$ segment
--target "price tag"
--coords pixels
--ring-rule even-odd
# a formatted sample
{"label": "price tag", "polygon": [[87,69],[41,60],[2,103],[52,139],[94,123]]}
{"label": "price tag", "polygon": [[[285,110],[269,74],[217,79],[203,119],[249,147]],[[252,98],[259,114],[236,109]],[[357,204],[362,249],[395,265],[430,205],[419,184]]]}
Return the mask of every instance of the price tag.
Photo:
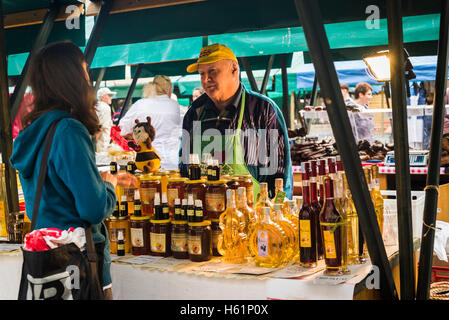
{"label": "price tag", "polygon": [[344,283],[348,281],[356,275],[354,274],[345,275],[339,276],[328,276],[323,274],[318,276],[313,280],[313,284],[320,285],[338,285]]}
{"label": "price tag", "polygon": [[218,272],[216,273],[222,272],[238,267],[245,266],[242,264],[228,264],[220,262],[212,262],[210,263],[204,264],[194,269],[195,271],[206,272]]}

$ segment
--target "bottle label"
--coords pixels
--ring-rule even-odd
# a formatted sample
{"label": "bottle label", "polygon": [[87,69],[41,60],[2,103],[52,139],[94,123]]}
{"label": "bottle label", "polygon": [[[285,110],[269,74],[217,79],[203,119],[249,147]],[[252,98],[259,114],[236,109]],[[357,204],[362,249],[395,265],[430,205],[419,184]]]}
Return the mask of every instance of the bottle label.
{"label": "bottle label", "polygon": [[124,251],[125,249],[125,244],[123,243],[121,243],[117,245],[117,250],[120,251]]}
{"label": "bottle label", "polygon": [[284,191],[278,191],[275,197],[274,202],[276,204],[282,204],[284,201],[286,194]]}
{"label": "bottle label", "polygon": [[179,197],[178,190],[179,189],[174,188],[171,188],[167,189],[167,198],[169,206],[172,207],[174,206],[174,203],[175,199]]}
{"label": "bottle label", "polygon": [[225,196],[224,194],[206,193],[205,198],[206,206],[206,210],[209,212],[223,212],[225,209]]}
{"label": "bottle label", "polygon": [[110,231],[110,241],[113,242],[117,242],[118,240],[118,234],[121,230],[125,236],[125,229],[119,228],[111,228]]}
{"label": "bottle label", "polygon": [[195,210],[195,216],[198,217],[203,217],[203,210]]}
{"label": "bottle label", "polygon": [[175,208],[175,215],[182,215],[182,208]]}
{"label": "bottle label", "polygon": [[311,225],[310,220],[299,220],[300,224],[300,247],[312,248],[311,233]]}
{"label": "bottle label", "polygon": [[150,237],[151,249],[152,252],[161,253],[165,253],[166,251],[166,234],[152,233],[150,233]]}
{"label": "bottle label", "polygon": [[261,257],[267,257],[269,256],[268,249],[268,232],[266,231],[258,231],[257,238],[258,256]]}
{"label": "bottle label", "polygon": [[134,204],[134,211],[138,211],[141,210],[141,205],[140,204],[138,205]]}
{"label": "bottle label", "polygon": [[187,240],[188,238],[186,233],[180,233],[182,234],[176,233],[172,233],[171,238],[171,250],[175,252],[187,252],[188,250],[188,242]]}
{"label": "bottle label", "polygon": [[200,255],[202,254],[201,237],[199,236],[193,236],[189,235],[188,240],[189,255],[190,254],[196,255]]}
{"label": "bottle label", "polygon": [[195,215],[195,211],[191,209],[190,209],[188,210],[187,211],[187,216],[192,217]]}
{"label": "bottle label", "polygon": [[327,259],[335,259],[336,257],[336,251],[335,244],[334,233],[331,231],[327,230],[323,230],[324,245],[325,251],[325,255]]}
{"label": "bottle label", "polygon": [[111,165],[110,167],[110,171],[111,173],[115,173],[117,170],[116,166],[115,165]]}
{"label": "bottle label", "polygon": [[120,211],[126,211],[126,206],[123,202],[123,204],[120,204]]}
{"label": "bottle label", "polygon": [[162,209],[163,213],[164,214],[169,214],[169,208],[167,207],[163,207],[163,211]]}
{"label": "bottle label", "polygon": [[143,230],[142,228],[130,228],[131,240],[132,246],[141,248],[144,247],[144,243]]}

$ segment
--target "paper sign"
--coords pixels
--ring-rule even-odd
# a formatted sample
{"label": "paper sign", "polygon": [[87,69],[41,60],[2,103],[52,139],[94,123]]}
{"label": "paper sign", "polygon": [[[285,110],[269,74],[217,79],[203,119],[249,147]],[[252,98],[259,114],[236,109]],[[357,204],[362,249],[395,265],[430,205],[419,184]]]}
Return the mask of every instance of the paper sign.
{"label": "paper sign", "polygon": [[266,274],[277,270],[280,268],[266,268],[258,267],[246,266],[248,267],[244,267],[234,272],[231,273],[236,274],[244,274],[259,275]]}
{"label": "paper sign", "polygon": [[323,270],[321,269],[323,268],[311,268],[313,269],[301,267],[300,265],[292,265],[294,266],[287,267],[275,272],[270,275],[270,277],[279,278],[302,278],[316,273]]}
{"label": "paper sign", "polygon": [[206,272],[221,272],[235,268],[245,266],[242,264],[228,264],[220,262],[212,262],[210,263],[204,264],[194,269],[195,271]]}
{"label": "paper sign", "polygon": [[182,264],[190,263],[190,261],[188,260],[183,260],[172,258],[168,257],[170,258],[165,258],[154,260],[144,264],[143,266],[145,267],[149,267],[165,269]]}
{"label": "paper sign", "polygon": [[152,256],[143,255],[134,257],[128,259],[120,260],[120,262],[132,264],[141,265],[149,263],[162,259],[164,257]]}
{"label": "paper sign", "polygon": [[338,276],[328,276],[323,274],[318,276],[312,282],[316,285],[338,285],[344,283],[353,278],[357,274],[353,274]]}
{"label": "paper sign", "polygon": [[9,252],[17,250],[21,250],[20,249],[22,246],[22,244],[17,244],[1,243],[0,246],[0,252]]}

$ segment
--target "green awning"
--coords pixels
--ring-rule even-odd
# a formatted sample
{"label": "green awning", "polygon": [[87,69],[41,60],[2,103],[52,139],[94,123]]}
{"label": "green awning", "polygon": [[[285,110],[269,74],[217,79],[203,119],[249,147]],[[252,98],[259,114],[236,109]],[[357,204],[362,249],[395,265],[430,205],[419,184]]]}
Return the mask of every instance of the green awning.
{"label": "green awning", "polygon": [[[9,28],[5,29],[5,42],[7,55],[21,53],[30,51],[33,45],[42,24],[40,24],[26,26]],[[65,21],[56,22],[50,35],[48,42],[52,42],[65,40],[69,40],[80,46],[85,45],[85,23],[84,25],[85,15],[80,15],[80,29],[67,29]],[[3,12],[5,15],[14,13],[30,11],[48,8],[51,2],[50,0],[1,0]],[[74,0],[63,0],[58,2],[62,5],[79,5],[81,2]]]}

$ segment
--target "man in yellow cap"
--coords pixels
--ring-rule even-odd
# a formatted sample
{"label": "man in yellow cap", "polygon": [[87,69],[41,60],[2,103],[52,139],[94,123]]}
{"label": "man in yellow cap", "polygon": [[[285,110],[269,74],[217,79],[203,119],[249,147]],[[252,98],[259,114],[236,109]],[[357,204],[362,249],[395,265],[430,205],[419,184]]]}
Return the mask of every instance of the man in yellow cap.
{"label": "man in yellow cap", "polygon": [[240,71],[238,61],[232,50],[225,46],[217,43],[202,48],[197,62],[186,67],[188,72],[199,72],[201,79],[201,84],[205,93],[194,101],[184,116],[183,125],[183,141],[180,153],[180,167],[182,176],[188,177],[189,154],[196,153],[201,157],[205,154],[210,154],[227,168],[232,175],[250,174],[253,180],[254,196],[258,195],[260,182],[268,183],[270,196],[274,198],[275,178],[284,178],[284,191],[287,197],[291,198],[293,187],[293,178],[291,168],[290,149],[285,121],[279,108],[272,100],[258,93],[248,90],[240,81],[239,77]]}

